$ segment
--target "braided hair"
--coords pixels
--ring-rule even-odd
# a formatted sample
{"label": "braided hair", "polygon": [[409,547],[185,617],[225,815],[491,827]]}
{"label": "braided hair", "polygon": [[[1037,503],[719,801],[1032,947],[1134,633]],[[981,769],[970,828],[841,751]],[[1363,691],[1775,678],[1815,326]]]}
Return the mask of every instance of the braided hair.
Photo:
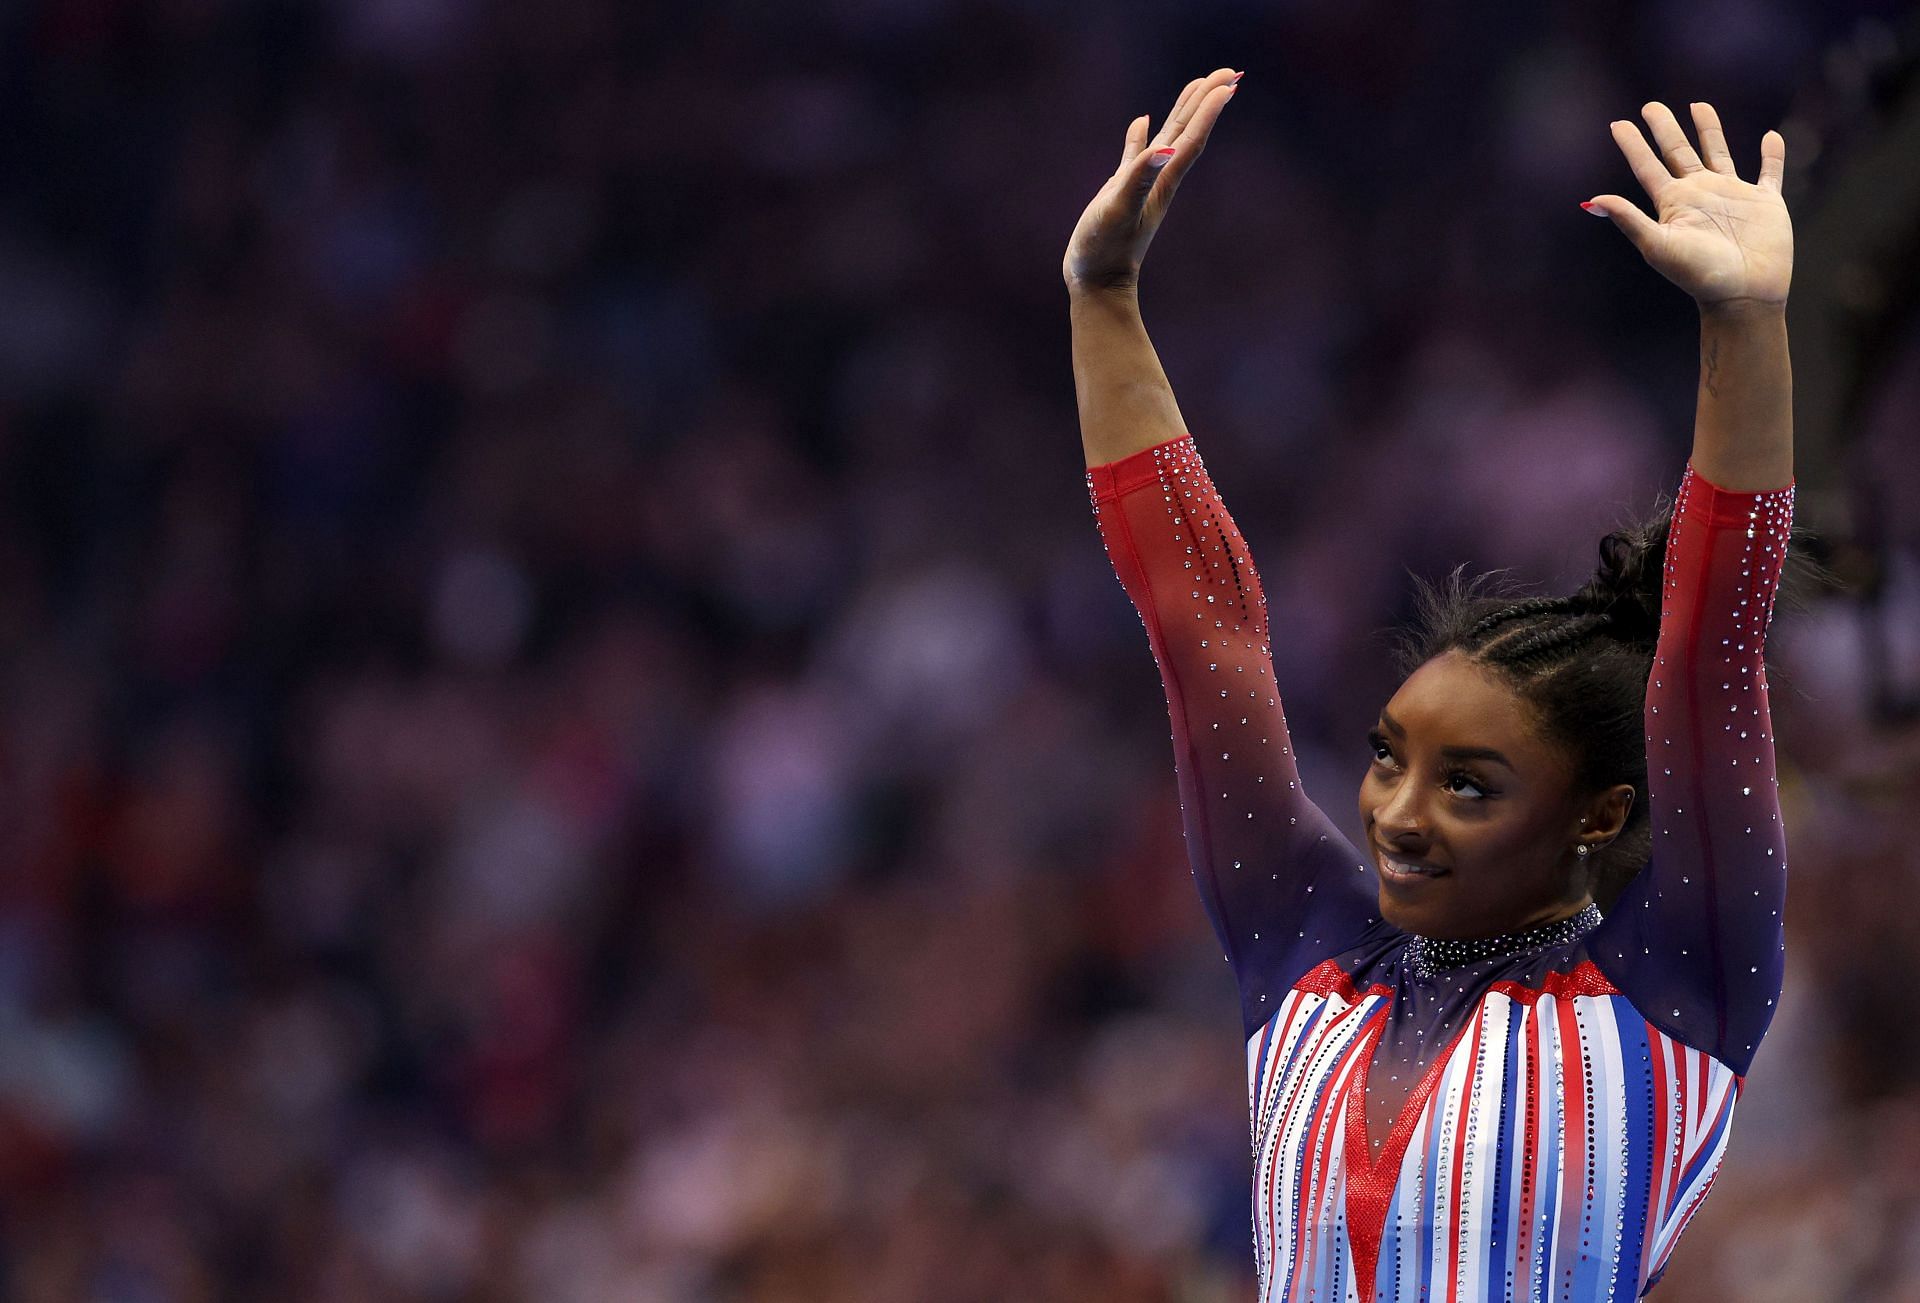
{"label": "braided hair", "polygon": [[1493,573],[1462,582],[1463,565],[1438,586],[1415,576],[1417,614],[1414,627],[1401,633],[1394,660],[1403,676],[1436,656],[1455,649],[1494,671],[1516,691],[1548,737],[1573,757],[1576,791],[1596,792],[1618,783],[1632,783],[1635,795],[1620,835],[1590,856],[1594,898],[1604,912],[1648,859],[1652,847],[1643,720],[1646,689],[1658,637],[1664,564],[1673,503],[1662,499],[1653,516],[1610,533],[1599,544],[1600,565],[1588,582],[1572,595],[1516,597],[1510,585],[1488,589]]}

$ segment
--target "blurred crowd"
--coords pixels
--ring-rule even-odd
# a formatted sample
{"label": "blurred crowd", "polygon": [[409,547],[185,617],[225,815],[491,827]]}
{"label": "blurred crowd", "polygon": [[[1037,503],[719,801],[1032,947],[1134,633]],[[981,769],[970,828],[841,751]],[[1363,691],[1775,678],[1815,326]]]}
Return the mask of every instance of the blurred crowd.
{"label": "blurred crowd", "polygon": [[[1585,580],[1601,533],[1678,483],[1691,429],[1696,361],[1693,307],[1578,201],[1637,191],[1605,125],[1648,99],[1713,101],[1744,170],[1830,41],[1891,11],[1771,0],[1590,6],[1182,5],[1177,15],[1014,0],[839,0],[823,6],[476,0],[25,0],[0,12],[0,1297],[133,1303],[237,1299],[721,1303],[1213,1303],[1252,1297],[1247,1105],[1236,999],[1187,876],[1163,696],[1142,627],[1106,563],[1082,482],[1059,254],[1138,112],[1159,122],[1185,80],[1227,63],[1248,75],[1151,251],[1141,300],[1186,417],[1262,569],[1289,718],[1310,793],[1348,826],[1412,573],[1502,567],[1557,592]],[[1877,643],[1851,592],[1817,591],[1776,613],[1774,707],[1793,875],[1786,998],[1747,1083],[1726,1167],[1654,1299],[1920,1301],[1920,1034],[1904,991],[1919,956],[1919,735],[1872,711],[1875,666],[1920,679],[1920,485],[1895,454],[1920,406],[1920,335],[1907,338],[1855,439],[1898,511]]]}

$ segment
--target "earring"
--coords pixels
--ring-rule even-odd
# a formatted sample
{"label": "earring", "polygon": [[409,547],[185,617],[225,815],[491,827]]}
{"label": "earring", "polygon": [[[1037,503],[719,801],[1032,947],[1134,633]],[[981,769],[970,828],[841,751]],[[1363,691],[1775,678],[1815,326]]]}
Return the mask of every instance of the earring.
{"label": "earring", "polygon": [[1578,855],[1585,856],[1589,854],[1591,848],[1585,844],[1581,844],[1576,847],[1576,852]]}

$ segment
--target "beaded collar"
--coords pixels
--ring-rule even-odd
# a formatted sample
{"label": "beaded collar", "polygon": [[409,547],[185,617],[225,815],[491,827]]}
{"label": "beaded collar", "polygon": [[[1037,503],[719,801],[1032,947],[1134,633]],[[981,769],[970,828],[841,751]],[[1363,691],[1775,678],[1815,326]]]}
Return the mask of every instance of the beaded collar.
{"label": "beaded collar", "polygon": [[1596,927],[1603,919],[1596,905],[1590,903],[1582,910],[1566,918],[1521,931],[1488,938],[1465,940],[1437,939],[1414,934],[1405,950],[1414,977],[1430,981],[1437,972],[1492,958],[1503,958],[1569,943]]}

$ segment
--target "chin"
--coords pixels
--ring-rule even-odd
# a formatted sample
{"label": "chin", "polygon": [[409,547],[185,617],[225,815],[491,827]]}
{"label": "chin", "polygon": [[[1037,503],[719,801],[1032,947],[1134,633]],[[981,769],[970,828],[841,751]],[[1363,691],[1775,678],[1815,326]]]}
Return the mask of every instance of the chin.
{"label": "chin", "polygon": [[1431,928],[1437,921],[1428,916],[1427,912],[1414,907],[1408,907],[1405,903],[1394,898],[1382,884],[1378,894],[1378,903],[1382,919],[1401,931],[1432,936]]}
{"label": "chin", "polygon": [[1486,929],[1453,917],[1445,910],[1428,908],[1397,898],[1382,885],[1378,900],[1381,916],[1387,923],[1403,932],[1425,936],[1437,940],[1469,940],[1510,929]]}

